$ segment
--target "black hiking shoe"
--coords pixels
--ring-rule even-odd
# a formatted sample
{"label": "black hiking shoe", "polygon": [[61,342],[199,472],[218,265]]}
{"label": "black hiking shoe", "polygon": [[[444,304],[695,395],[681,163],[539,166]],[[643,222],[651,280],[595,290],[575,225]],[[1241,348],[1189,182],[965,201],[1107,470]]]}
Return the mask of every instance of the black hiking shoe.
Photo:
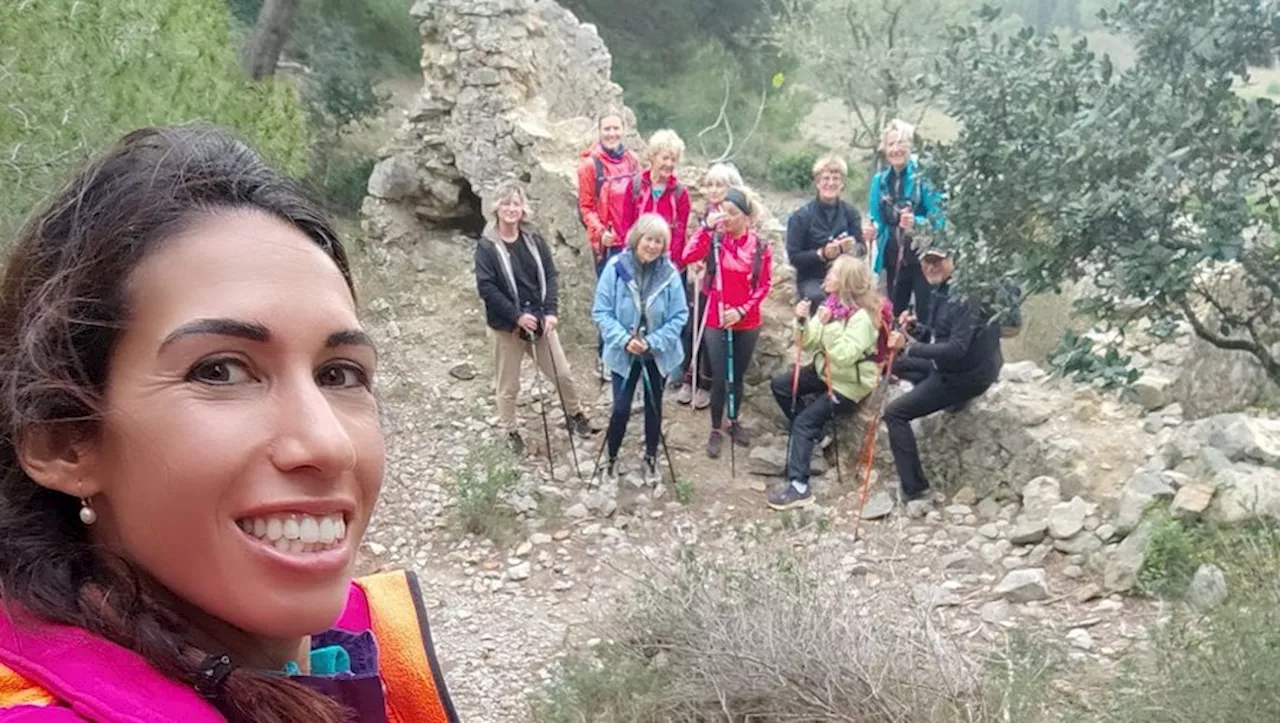
{"label": "black hiking shoe", "polygon": [[706,451],[709,458],[715,459],[720,457],[723,444],[723,434],[721,430],[713,429],[708,440]]}
{"label": "black hiking shoe", "polygon": [[520,434],[515,431],[510,431],[507,436],[507,444],[512,453],[518,457],[523,456],[525,449],[525,444]]}
{"label": "black hiking shoe", "polygon": [[737,446],[744,447],[749,447],[751,443],[751,432],[739,422],[735,422],[729,426],[728,432],[733,441]]}
{"label": "black hiking shoe", "polygon": [[807,506],[814,501],[811,486],[806,486],[804,493],[798,491],[793,483],[788,482],[783,488],[776,490],[769,495],[767,501],[770,508],[777,510],[787,510]]}
{"label": "black hiking shoe", "polygon": [[596,431],[591,425],[583,413],[579,412],[567,421],[566,426],[571,433],[583,437],[587,437],[593,435]]}

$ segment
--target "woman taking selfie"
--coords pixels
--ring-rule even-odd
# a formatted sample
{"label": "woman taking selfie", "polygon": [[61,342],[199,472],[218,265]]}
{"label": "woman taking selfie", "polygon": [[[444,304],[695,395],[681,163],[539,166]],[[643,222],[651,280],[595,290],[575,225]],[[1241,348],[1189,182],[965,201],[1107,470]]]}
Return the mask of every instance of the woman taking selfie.
{"label": "woman taking selfie", "polygon": [[377,355],[360,324],[346,252],[322,212],[240,142],[212,128],[186,127],[136,130],[75,178],[26,225],[7,259],[0,297],[0,672],[0,721],[254,721],[457,721],[433,653],[420,592],[412,575],[390,573],[352,583],[356,554],[379,495],[386,460],[373,384]]}

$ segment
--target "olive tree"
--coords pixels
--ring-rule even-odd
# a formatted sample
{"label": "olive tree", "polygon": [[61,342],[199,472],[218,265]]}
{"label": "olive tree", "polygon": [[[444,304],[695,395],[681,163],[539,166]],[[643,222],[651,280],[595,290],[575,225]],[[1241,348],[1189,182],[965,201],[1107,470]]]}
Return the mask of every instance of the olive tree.
{"label": "olive tree", "polygon": [[1022,279],[1026,293],[1057,290],[1066,282],[1083,282],[1078,308],[1121,333],[1139,320],[1157,330],[1185,321],[1202,338],[1219,347],[1254,355],[1272,380],[1280,381],[1276,342],[1280,315],[1280,256],[1276,240],[1280,203],[1277,108],[1270,98],[1246,98],[1238,89],[1249,76],[1248,58],[1274,55],[1280,23],[1275,0],[1224,3],[1211,0],[1132,0],[1104,21],[1133,41],[1137,58],[1123,72],[1081,40],[1070,44],[1026,29],[1012,34],[989,31],[996,13],[986,11],[980,21],[954,30],[931,85],[962,127],[955,141],[926,147],[927,165],[949,191],[948,230],[967,259],[964,270],[970,284],[986,282],[1012,270]]}

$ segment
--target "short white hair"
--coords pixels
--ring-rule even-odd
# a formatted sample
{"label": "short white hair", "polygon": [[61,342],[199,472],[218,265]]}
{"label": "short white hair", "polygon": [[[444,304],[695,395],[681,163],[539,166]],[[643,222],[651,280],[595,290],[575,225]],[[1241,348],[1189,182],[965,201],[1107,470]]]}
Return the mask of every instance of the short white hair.
{"label": "short white hair", "polygon": [[889,143],[891,138],[898,140],[906,140],[909,146],[914,138],[916,128],[914,125],[907,122],[901,119],[895,118],[886,125],[881,135],[882,146]]}
{"label": "short white hair", "polygon": [[647,157],[652,158],[660,152],[665,151],[673,152],[677,161],[681,159],[685,150],[685,143],[673,129],[662,129],[654,133],[648,141]]}

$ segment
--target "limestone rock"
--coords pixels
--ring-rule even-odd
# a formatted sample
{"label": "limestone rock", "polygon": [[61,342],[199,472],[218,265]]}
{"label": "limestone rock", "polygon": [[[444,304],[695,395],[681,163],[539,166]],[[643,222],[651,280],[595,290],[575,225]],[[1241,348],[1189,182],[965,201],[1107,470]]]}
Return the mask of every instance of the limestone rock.
{"label": "limestone rock", "polygon": [[1069,631],[1066,636],[1066,640],[1071,646],[1081,650],[1088,651],[1093,649],[1094,643],[1092,637],[1088,631],[1082,628],[1076,628]]}
{"label": "limestone rock", "polygon": [[1195,572],[1186,593],[1186,600],[1191,607],[1198,611],[1204,611],[1221,603],[1227,597],[1228,589],[1224,572],[1214,564],[1202,564]]}
{"label": "limestone rock", "polygon": [[1136,582],[1136,577],[1144,562],[1146,547],[1151,532],[1149,524],[1144,523],[1132,532],[1117,548],[1104,569],[1104,587],[1111,592],[1123,592],[1132,588]]}
{"label": "limestone rock", "polygon": [[1070,538],[1055,540],[1053,545],[1055,549],[1064,554],[1073,555],[1088,555],[1098,551],[1103,547],[1103,542],[1097,535],[1086,530],[1082,530]]}
{"label": "limestone rock", "polygon": [[944,570],[951,571],[967,571],[981,569],[981,564],[971,551],[962,549],[948,554],[941,558],[941,565]]}
{"label": "limestone rock", "polygon": [[1193,482],[1180,488],[1175,495],[1171,504],[1170,510],[1174,517],[1184,520],[1194,520],[1207,510],[1211,503],[1216,490],[1213,485],[1197,482]]}
{"label": "limestone rock", "polygon": [[1174,400],[1171,395],[1174,380],[1154,373],[1144,372],[1141,377],[1128,388],[1126,395],[1145,410],[1149,411],[1159,409],[1168,405]]}
{"label": "limestone rock", "polygon": [[1152,501],[1172,498],[1175,493],[1172,487],[1157,473],[1146,471],[1140,471],[1127,482],[1116,504],[1116,517],[1112,524],[1120,534],[1126,534],[1138,525],[1146,508]]}
{"label": "limestone rock", "polygon": [[1011,609],[1007,600],[999,599],[984,604],[980,607],[979,614],[981,619],[986,623],[995,625],[1007,621],[1011,613]]}
{"label": "limestone rock", "polygon": [[1044,518],[1030,517],[1024,514],[1018,518],[1009,537],[1009,541],[1016,545],[1035,544],[1043,540],[1048,533],[1048,521]]}
{"label": "limestone rock", "polygon": [[1280,520],[1280,470],[1267,467],[1241,465],[1219,473],[1215,479],[1218,489],[1209,509],[1210,517],[1220,524],[1236,524],[1255,519]]}
{"label": "limestone rock", "polygon": [[862,516],[862,520],[876,520],[881,519],[889,515],[892,511],[894,507],[894,501],[891,495],[887,491],[879,490],[872,494],[868,499],[866,504],[863,509]]}
{"label": "limestone rock", "polygon": [[1043,568],[1016,569],[1008,573],[994,589],[995,594],[1012,603],[1023,603],[1046,599],[1049,594],[1046,574]]}
{"label": "limestone rock", "polygon": [[1090,512],[1088,503],[1077,495],[1069,502],[1055,504],[1048,512],[1048,533],[1057,540],[1064,540],[1074,536],[1083,530],[1085,518]]}
{"label": "limestone rock", "polygon": [[460,380],[471,380],[475,378],[477,374],[475,367],[471,362],[461,362],[450,368],[449,372],[450,376]]}
{"label": "limestone rock", "polygon": [[530,562],[524,561],[507,569],[507,578],[513,581],[522,581],[528,579],[531,575],[532,567]]}
{"label": "limestone rock", "polygon": [[1033,519],[1047,519],[1052,508],[1061,501],[1060,483],[1057,479],[1047,476],[1040,476],[1027,483],[1022,492],[1023,515]]}

